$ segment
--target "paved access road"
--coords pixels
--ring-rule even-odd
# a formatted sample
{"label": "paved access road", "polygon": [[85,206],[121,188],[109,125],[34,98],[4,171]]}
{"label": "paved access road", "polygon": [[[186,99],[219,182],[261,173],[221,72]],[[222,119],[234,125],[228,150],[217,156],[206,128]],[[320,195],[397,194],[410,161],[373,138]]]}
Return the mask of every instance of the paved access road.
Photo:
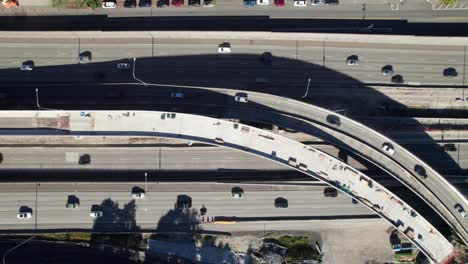
{"label": "paved access road", "polygon": [[412,21],[448,21],[452,22],[455,19],[462,21],[466,20],[466,8],[460,5],[450,5],[455,8],[449,8],[437,4],[437,1],[431,1],[417,0],[409,1],[387,0],[382,1],[376,0],[367,0],[364,6],[361,1],[349,0],[340,0],[340,5],[320,5],[312,6],[309,0],[307,7],[293,7],[293,0],[285,0],[285,7],[275,7],[272,1],[267,5],[245,8],[242,0],[217,0],[215,7],[210,8],[196,7],[189,7],[186,0],[184,1],[185,7],[156,8],[156,1],[152,1],[152,8],[123,8],[123,0],[117,0],[117,9],[103,9],[99,8],[95,10],[80,9],[76,10],[73,8],[59,10],[55,9],[33,6],[38,4],[29,4],[27,0],[22,2],[18,9],[3,10],[5,14],[11,14],[25,10],[28,16],[52,14],[50,15],[56,15],[60,14],[67,15],[107,15],[111,17],[152,16],[269,16],[275,18],[297,18],[360,19],[408,19]]}
{"label": "paved access road", "polygon": [[[91,147],[74,147],[0,147],[0,152],[3,156],[3,160],[0,166],[0,170],[54,170],[58,169],[105,170],[167,170],[171,171],[188,170],[194,171],[209,170],[251,170],[274,171],[285,170],[285,167],[267,160],[230,149],[215,147]],[[426,162],[433,165],[437,170],[448,171],[456,169],[443,159],[444,155],[436,155],[435,150],[449,154],[448,158],[457,161],[462,169],[468,169],[468,143],[455,143],[456,151],[443,152],[442,143],[436,148],[431,145],[412,145]],[[331,145],[309,145],[331,155],[343,159],[347,159],[347,164],[361,170],[367,170],[370,165],[345,154],[340,154],[339,149]],[[78,164],[79,155],[87,154],[91,156],[91,164],[82,165]]]}
{"label": "paved access road", "polygon": [[[391,77],[382,75],[381,70],[384,65],[392,65],[395,73],[403,76],[405,83],[419,85],[463,85],[465,72],[466,48],[462,38],[444,42],[440,39],[390,36],[386,39],[376,37],[367,39],[353,35],[333,37],[317,34],[272,33],[264,34],[241,33],[229,34],[223,32],[216,34],[189,33],[182,35],[177,33],[145,32],[128,32],[125,36],[119,33],[99,32],[54,33],[48,36],[42,33],[26,34],[12,32],[0,34],[0,68],[4,68],[3,81],[46,81],[53,82],[96,81],[95,72],[104,72],[106,76],[97,80],[101,82],[128,82],[133,79],[130,71],[120,71],[116,69],[116,61],[137,57],[137,76],[147,82],[172,84],[193,85],[243,89],[266,85],[271,89],[293,89],[294,96],[301,96],[310,77],[312,88],[318,86],[349,87],[350,82],[355,85],[370,84],[391,84]],[[216,51],[222,42],[230,42],[232,53],[227,56],[219,56]],[[37,69],[30,72],[22,72],[18,69],[22,61],[33,60]],[[92,63],[79,64],[78,55],[86,51],[92,52]],[[271,65],[260,62],[260,55],[270,51],[274,57]],[[458,77],[448,78],[443,76],[443,70],[449,67],[456,68]],[[347,57],[356,54],[361,64],[353,66],[347,65]],[[132,65],[132,59],[128,61]]]}
{"label": "paved access road", "polygon": [[[313,216],[317,217],[342,216],[354,216],[361,217],[375,214],[368,209],[361,205],[353,204],[348,196],[343,195],[333,198],[323,197],[323,187],[306,187],[259,185],[246,185],[182,183],[171,184],[148,182],[146,198],[134,200],[129,196],[133,187],[145,188],[144,182],[139,183],[36,183],[4,183],[0,185],[0,229],[4,230],[19,229],[75,229],[79,228],[93,229],[94,220],[89,216],[92,205],[99,205],[105,215],[99,221],[97,229],[103,225],[118,229],[124,224],[134,223],[138,227],[148,229],[155,229],[161,217],[173,209],[178,195],[189,195],[192,199],[192,208],[197,211],[204,205],[208,211],[206,216],[267,217],[288,217]],[[21,206],[26,206],[33,210],[33,217],[29,219],[17,219],[16,215]],[[78,209],[70,209],[65,207],[69,195],[74,195],[79,198],[80,205]],[[231,188],[235,186],[240,186],[244,191],[245,195],[244,199],[235,199],[231,197]],[[288,208],[275,208],[274,201],[277,197],[285,197],[288,201]],[[201,223],[201,217],[195,217]]]}

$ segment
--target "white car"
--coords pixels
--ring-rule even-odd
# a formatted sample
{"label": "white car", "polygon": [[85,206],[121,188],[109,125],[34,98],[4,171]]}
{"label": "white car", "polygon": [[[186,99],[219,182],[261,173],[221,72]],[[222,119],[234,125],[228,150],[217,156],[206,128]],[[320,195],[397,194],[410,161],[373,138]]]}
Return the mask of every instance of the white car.
{"label": "white car", "polygon": [[248,98],[246,93],[237,93],[234,98],[235,101],[238,102],[242,103],[246,103],[248,102]]}
{"label": "white car", "polygon": [[112,1],[104,1],[106,2],[102,2],[102,8],[116,8],[116,2]]}
{"label": "white car", "polygon": [[117,65],[117,69],[124,70],[129,69],[129,63],[118,63]]}
{"label": "white car", "polygon": [[145,193],[141,192],[142,193],[133,193],[131,194],[131,198],[137,199],[141,199],[145,198]]}
{"label": "white car", "polygon": [[269,0],[257,0],[257,5],[269,5]]}
{"label": "white car", "polygon": [[94,218],[98,218],[103,216],[103,212],[101,211],[91,211],[90,213],[90,217]]}
{"label": "white car", "polygon": [[294,2],[294,6],[299,7],[303,7],[307,6],[307,1],[305,0],[295,0]]}
{"label": "white car", "polygon": [[392,145],[388,143],[384,143],[382,146],[382,150],[391,156],[395,153],[395,151]]}
{"label": "white car", "polygon": [[17,214],[17,218],[20,219],[28,219],[32,217],[32,213],[30,212],[21,212]]}
{"label": "white car", "polygon": [[231,53],[231,48],[226,46],[219,46],[218,49],[218,53],[224,54]]}

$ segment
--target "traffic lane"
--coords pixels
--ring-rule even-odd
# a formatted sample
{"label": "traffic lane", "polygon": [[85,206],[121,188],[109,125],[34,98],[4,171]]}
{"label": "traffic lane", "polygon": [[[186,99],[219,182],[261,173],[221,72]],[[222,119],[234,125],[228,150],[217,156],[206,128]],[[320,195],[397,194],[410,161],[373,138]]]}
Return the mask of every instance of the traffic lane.
{"label": "traffic lane", "polygon": [[[71,191],[44,191],[39,188],[37,204],[40,211],[34,210],[32,215],[38,219],[38,229],[47,228],[54,224],[54,228],[91,228],[95,222],[89,215],[93,205],[100,205],[104,212],[112,215],[117,214],[127,214],[131,217],[124,221],[133,221],[133,215],[138,223],[150,228],[155,226],[160,217],[173,208],[176,201],[177,195],[184,194],[192,197],[192,208],[198,210],[204,204],[208,209],[208,215],[214,216],[218,215],[244,217],[253,216],[257,217],[268,216],[295,216],[374,215],[368,209],[352,203],[349,197],[341,195],[335,198],[323,198],[323,187],[306,188],[309,191],[284,191],[280,190],[272,191],[263,190],[259,191],[247,190],[243,199],[233,199],[229,191],[220,192],[206,191],[171,192],[159,191],[155,192],[149,191],[145,199],[132,201],[130,197],[130,191],[124,192],[90,192],[82,191],[80,185],[73,191],[73,183],[66,188]],[[0,207],[4,216],[0,221],[0,225],[15,228],[22,228],[27,229],[31,228],[32,219],[20,220],[15,219],[18,209],[16,205],[8,206],[9,200],[15,194],[11,189],[9,193],[0,193]],[[75,195],[79,200],[80,206],[76,209],[64,208],[69,195]],[[274,208],[274,200],[279,196],[288,199],[289,208]],[[21,201],[25,204],[35,204],[34,198]],[[115,219],[107,219],[109,224]],[[25,193],[19,193],[23,198]],[[34,197],[34,192],[30,193]]]}
{"label": "traffic lane", "polygon": [[[172,44],[156,44],[153,51],[149,44],[138,44],[130,43],[124,48],[115,48],[115,45],[111,45],[111,41],[121,41],[118,39],[113,39],[99,40],[108,44],[101,43],[95,44],[96,40],[90,40],[85,38],[90,44],[83,43],[79,51],[89,50],[96,61],[105,61],[112,58],[127,58],[130,56],[138,55],[151,56],[152,54],[168,56],[174,56],[178,54],[193,54],[195,46],[198,54],[209,55],[207,54],[216,55],[217,47],[223,40],[206,40],[202,44],[196,43],[200,40],[180,40],[179,42],[188,42],[185,44],[177,44],[174,48]],[[298,46],[300,42],[293,41],[285,42],[283,41],[279,44],[285,46],[266,45],[268,41],[251,40],[250,45],[248,40],[231,40],[233,52],[230,56],[235,57],[241,56],[240,53],[244,53],[259,56],[266,51],[270,51],[276,56],[282,56],[281,52],[276,55],[276,50],[283,52],[284,50],[287,57],[302,60],[299,54],[303,53]],[[315,47],[315,51],[320,51],[322,56],[318,53],[312,56],[317,59],[313,61],[322,65],[320,57],[323,59],[323,52],[325,52],[325,64],[331,67],[336,67],[345,66],[345,67],[336,69],[344,73],[355,70],[360,67],[347,67],[345,59],[350,54],[365,53],[361,56],[364,64],[367,57],[365,49],[359,48],[350,48],[328,47],[322,42],[311,42]],[[447,51],[444,56],[436,55],[430,50],[422,50],[422,54],[416,53],[419,56],[427,57],[434,56],[434,61],[446,61],[457,60],[455,55],[448,56],[451,51]],[[360,70],[361,74],[355,75],[363,81],[374,82],[381,80],[382,77],[376,73],[370,74],[365,70]],[[378,51],[390,53],[383,58],[392,56],[399,60],[402,58],[404,63],[405,57],[398,58],[399,55],[392,49],[387,51],[384,49]],[[415,81],[424,81],[423,79],[434,74],[428,72],[422,76],[414,76]],[[377,61],[381,55],[377,52],[369,54],[369,57],[375,57]],[[455,79],[447,79],[441,78],[438,82],[448,81],[452,84]],[[109,79],[120,80],[117,76],[109,76]],[[425,58],[416,58],[410,61],[414,62],[420,59],[426,61]],[[332,58],[337,58],[340,57],[338,65]],[[93,71],[92,66],[86,66],[88,71]],[[105,71],[107,66],[103,65],[101,71]],[[106,70],[115,69],[115,64]],[[91,75],[77,79],[88,79]],[[374,76],[374,74],[380,79],[368,78]],[[405,46],[395,46],[404,50]],[[248,67],[247,62],[244,62],[244,67]],[[79,73],[83,68],[76,68]],[[148,42],[148,39],[142,39],[143,42]],[[145,52],[135,51],[131,51],[135,49],[140,50]],[[174,39],[168,42],[178,42]],[[357,43],[348,43],[351,46]],[[296,47],[293,46],[294,42],[296,42]],[[48,56],[49,61],[51,57],[55,56]],[[46,76],[39,76],[40,79]],[[258,41],[260,45],[255,45]],[[411,54],[416,54],[410,50]],[[172,59],[177,61],[177,57]],[[386,83],[390,82],[384,79]],[[379,43],[374,46],[378,47]],[[160,41],[168,41],[164,39]],[[447,48],[454,48],[450,46]]]}

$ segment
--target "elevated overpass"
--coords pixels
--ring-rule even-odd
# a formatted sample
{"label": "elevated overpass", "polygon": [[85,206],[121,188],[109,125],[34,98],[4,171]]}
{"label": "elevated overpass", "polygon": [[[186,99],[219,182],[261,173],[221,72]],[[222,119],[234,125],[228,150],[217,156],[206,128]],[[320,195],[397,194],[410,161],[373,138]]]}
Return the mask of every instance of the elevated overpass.
{"label": "elevated overpass", "polygon": [[139,135],[165,137],[191,140],[231,148],[271,160],[307,174],[325,182],[362,203],[388,221],[416,245],[428,258],[437,263],[447,263],[453,256],[453,246],[426,220],[407,204],[382,186],[357,170],[323,152],[282,136],[253,127],[227,121],[201,116],[169,112],[124,111],[2,111],[0,115],[1,134],[6,135],[74,135],[104,135],[108,136],[117,135]]}

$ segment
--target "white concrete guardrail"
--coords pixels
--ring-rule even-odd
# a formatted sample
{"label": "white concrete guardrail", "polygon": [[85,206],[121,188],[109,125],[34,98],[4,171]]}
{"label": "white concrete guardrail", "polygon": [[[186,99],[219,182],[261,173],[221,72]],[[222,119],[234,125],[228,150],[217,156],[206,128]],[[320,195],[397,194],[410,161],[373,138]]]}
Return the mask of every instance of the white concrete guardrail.
{"label": "white concrete guardrail", "polygon": [[53,134],[113,136],[134,135],[156,136],[192,140],[230,148],[256,155],[290,167],[323,181],[362,203],[388,221],[410,240],[432,261],[436,263],[449,263],[456,254],[453,247],[438,230],[412,208],[386,189],[365,175],[341,161],[323,152],[277,134],[242,124],[202,116],[169,112],[133,111],[1,111],[0,116],[0,134],[7,135],[48,135]]}

